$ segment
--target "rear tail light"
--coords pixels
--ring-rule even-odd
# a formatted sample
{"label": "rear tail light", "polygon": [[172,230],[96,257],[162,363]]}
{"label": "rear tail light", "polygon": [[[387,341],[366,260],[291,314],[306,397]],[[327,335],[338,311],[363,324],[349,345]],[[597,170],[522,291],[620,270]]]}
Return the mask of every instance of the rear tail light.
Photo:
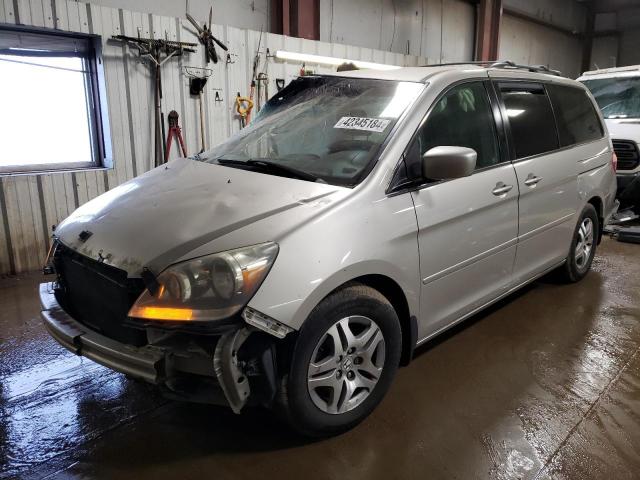
{"label": "rear tail light", "polygon": [[615,152],[613,152],[612,155],[612,167],[614,172],[617,172],[617,168],[618,160],[617,156]]}

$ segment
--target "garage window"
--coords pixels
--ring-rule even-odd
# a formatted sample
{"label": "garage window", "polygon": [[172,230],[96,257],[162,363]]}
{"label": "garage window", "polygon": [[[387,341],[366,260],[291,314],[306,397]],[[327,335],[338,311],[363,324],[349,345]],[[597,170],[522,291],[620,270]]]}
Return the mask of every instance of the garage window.
{"label": "garage window", "polygon": [[547,88],[556,114],[561,146],[569,146],[599,139],[603,137],[604,131],[594,107],[586,92],[579,88],[557,85],[548,85]]}
{"label": "garage window", "polygon": [[106,112],[103,112],[99,86],[102,74],[99,61],[100,37],[4,26],[0,28],[0,77],[2,81],[0,92],[0,133],[3,139],[0,151],[0,174],[92,168],[105,166],[105,142],[102,125],[106,123]]}
{"label": "garage window", "polygon": [[558,149],[559,145],[555,121],[550,102],[543,85],[514,82],[499,83],[499,88],[504,104],[510,127],[512,140],[515,148],[516,158],[522,158],[552,151]]}

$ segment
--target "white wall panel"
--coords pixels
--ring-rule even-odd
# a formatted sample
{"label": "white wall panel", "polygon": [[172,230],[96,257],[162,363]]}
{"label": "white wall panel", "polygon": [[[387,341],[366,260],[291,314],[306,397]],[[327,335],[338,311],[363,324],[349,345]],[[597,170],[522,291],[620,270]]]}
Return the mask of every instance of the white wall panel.
{"label": "white wall panel", "polygon": [[619,38],[615,36],[609,36],[607,37],[597,37],[593,39],[590,69],[606,68],[618,66],[619,62],[618,56],[619,46]]}
{"label": "white wall panel", "polygon": [[[30,240],[36,241],[36,236],[34,231],[33,218],[30,206],[30,196],[28,190],[28,178],[23,176],[9,179],[4,181],[4,194],[8,209],[7,213],[12,235],[13,250],[15,266],[16,270],[28,270],[33,268],[30,262],[30,257],[29,244]],[[15,205],[15,209],[10,207]]]}
{"label": "white wall panel", "polygon": [[[17,0],[18,12],[14,12],[14,0],[0,0],[0,22],[14,23],[17,16],[23,24],[101,35],[103,40],[103,61],[105,73],[114,168],[103,171],[86,171],[0,177],[0,274],[38,269],[42,266],[51,234],[51,226],[56,225],[80,205],[102,193],[152,168],[154,161],[154,86],[152,69],[149,63],[139,58],[136,50],[109,39],[112,35],[151,36],[186,41],[197,41],[182,18],[135,12],[108,7],[107,3],[118,4],[118,0],[100,0],[89,5],[73,0]],[[205,87],[205,128],[208,148],[222,141],[241,127],[235,109],[235,98],[238,92],[248,96],[254,56],[260,35],[259,30],[247,30],[214,24],[213,33],[229,46],[232,62],[228,65],[224,54],[218,64],[208,64],[213,73]],[[266,71],[269,77],[269,94],[276,94],[276,78],[284,78],[286,84],[298,75],[301,67],[299,63],[284,63],[273,58],[265,59],[266,48],[273,54],[281,49],[407,66],[424,64],[427,59],[398,53],[372,49],[376,45],[350,46],[263,33],[259,71]],[[186,65],[204,67],[204,53],[198,44],[197,53],[169,60],[163,67],[163,110],[166,117],[171,109],[177,110],[189,154],[200,150],[198,97],[189,96],[188,79],[181,68]],[[451,37],[453,55],[464,54],[465,43]],[[308,69],[321,73],[333,71],[329,66],[307,65]],[[171,152],[172,159],[179,155],[175,142]],[[221,101],[215,102],[216,91]],[[444,0],[448,3],[462,0]],[[175,8],[165,3],[165,8]]]}
{"label": "white wall panel", "polygon": [[542,64],[554,69],[560,69],[564,75],[575,79],[580,73],[582,50],[581,42],[578,37],[568,35],[553,29],[546,27],[509,15],[503,15],[498,58],[511,60],[518,63],[531,65]]}
{"label": "white wall panel", "polygon": [[[8,242],[9,239],[6,233],[5,226],[5,220],[8,224],[8,218],[5,218],[3,211],[0,211],[0,273],[0,277],[3,275],[15,270],[15,266],[11,263],[12,259],[10,251],[12,247]],[[2,179],[0,179],[0,194],[4,196],[4,183]]]}
{"label": "white wall panel", "polygon": [[608,12],[606,13],[597,13],[595,16],[594,27],[595,31],[614,31],[617,27],[617,12]]}
{"label": "white wall panel", "polygon": [[622,66],[636,65],[640,64],[640,27],[633,30],[628,30],[623,32],[620,41],[620,60],[619,65]]}
{"label": "white wall panel", "polygon": [[12,0],[3,0],[2,9],[0,12],[0,20],[4,23],[14,23],[15,21],[14,19],[13,4]]}
{"label": "white wall panel", "polygon": [[611,31],[616,30],[620,33],[616,38],[611,36],[595,38],[592,53],[592,69],[596,64],[601,68],[612,66],[615,60],[615,66],[627,66],[640,64],[640,4],[636,6],[615,12],[597,14],[595,20],[595,31]]}
{"label": "white wall panel", "polygon": [[526,15],[571,31],[582,32],[584,29],[586,18],[586,7],[578,1],[574,0],[503,0],[503,8],[507,10],[513,10]]}
{"label": "white wall panel", "polygon": [[441,47],[442,51],[441,62],[450,62],[473,59],[475,42],[475,9],[470,3],[457,0],[446,0],[444,3],[444,10],[442,20],[442,42]]}
{"label": "white wall panel", "polygon": [[633,7],[618,12],[617,17],[617,28],[623,32],[636,33],[636,34],[640,33],[640,4],[636,1]]}
{"label": "white wall panel", "polygon": [[320,37],[322,41],[356,45],[369,48],[427,57],[432,62],[469,60],[473,59],[473,49],[475,29],[475,7],[465,0],[320,0]]}
{"label": "white wall panel", "polygon": [[[258,30],[263,26],[265,30],[269,30],[269,14],[270,0],[189,0],[190,13],[196,18],[208,19],[209,9],[213,6],[213,23],[230,25],[240,28]],[[134,10],[147,13],[152,13],[169,17],[184,17],[185,11],[185,1],[167,0],[127,0],[94,0],[93,3],[117,9],[120,8]]]}

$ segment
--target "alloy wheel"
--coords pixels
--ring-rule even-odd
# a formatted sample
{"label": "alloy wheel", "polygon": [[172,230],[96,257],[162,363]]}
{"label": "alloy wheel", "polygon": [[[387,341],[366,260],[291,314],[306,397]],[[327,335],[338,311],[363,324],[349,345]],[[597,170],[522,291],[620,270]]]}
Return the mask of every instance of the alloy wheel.
{"label": "alloy wheel", "polygon": [[349,316],[336,321],[320,339],[313,352],[308,369],[307,384],[310,396],[315,406],[325,413],[338,414],[348,412],[362,403],[373,391],[382,373],[385,359],[385,343],[383,334],[379,327],[372,319],[362,316]]}
{"label": "alloy wheel", "polygon": [[578,230],[578,238],[574,252],[576,265],[581,271],[587,266],[593,246],[594,236],[594,227],[592,219],[587,217],[582,221]]}

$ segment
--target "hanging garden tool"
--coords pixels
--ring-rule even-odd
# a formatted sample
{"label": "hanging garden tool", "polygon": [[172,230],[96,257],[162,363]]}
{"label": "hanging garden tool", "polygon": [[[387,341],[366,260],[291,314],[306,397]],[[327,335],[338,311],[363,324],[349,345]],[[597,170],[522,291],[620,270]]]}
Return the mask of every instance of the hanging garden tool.
{"label": "hanging garden tool", "polygon": [[180,147],[181,148],[183,157],[187,157],[188,156],[187,152],[182,135],[181,129],[178,123],[179,115],[174,109],[168,114],[169,129],[166,148],[165,153],[165,163],[168,161],[170,153],[173,137],[176,136]]}
{"label": "hanging garden tool", "polygon": [[266,50],[264,65],[264,70],[256,75],[256,97],[257,101],[256,102],[257,112],[259,113],[262,107],[269,99],[269,79],[267,71],[268,71],[269,59],[272,55],[271,56],[268,47]]}
{"label": "hanging garden tool", "polygon": [[[250,86],[250,91],[248,99],[251,102],[251,106],[253,107],[253,102],[255,91],[256,85],[256,81],[252,79]],[[249,123],[250,121],[252,108],[247,112],[247,114],[245,119],[245,123]]]}
{"label": "hanging garden tool", "polygon": [[219,56],[218,56],[215,45],[217,45],[226,52],[228,51],[228,47],[212,34],[212,19],[213,7],[210,8],[209,17],[209,23],[204,23],[201,27],[199,24],[188,12],[188,0],[186,1],[186,18],[194,27],[197,31],[197,35],[200,42],[205,48],[206,60],[207,65],[211,60],[214,64],[218,63]]}
{"label": "hanging garden tool", "polygon": [[254,104],[251,98],[241,96],[238,91],[235,103],[236,107],[236,111],[240,118],[240,127],[243,128],[247,125],[249,117]]}
{"label": "hanging garden tool", "polygon": [[[251,101],[251,106],[253,107],[254,96],[256,88],[257,76],[258,72],[257,72],[260,60],[260,48],[263,31],[261,27],[258,45],[256,51],[254,58],[250,86],[249,100]],[[245,120],[245,124],[250,122],[251,108],[250,108],[246,116]]]}
{"label": "hanging garden tool", "polygon": [[155,78],[155,166],[161,165],[164,161],[165,156],[163,153],[165,145],[165,138],[164,115],[162,111],[162,91],[161,68],[170,58],[188,53],[195,53],[197,44],[193,43],[173,41],[166,39],[152,39],[148,38],[132,37],[124,35],[115,35],[111,39],[127,43],[130,46],[137,48],[139,56],[147,58],[152,62],[154,68]]}
{"label": "hanging garden tool", "polygon": [[268,91],[269,78],[266,72],[262,72],[258,74],[256,82],[257,86],[256,99],[257,97],[257,112],[259,113],[263,105],[268,101],[269,97],[269,89]]}
{"label": "hanging garden tool", "polygon": [[[194,96],[198,96],[199,100],[200,125],[201,147],[200,154],[206,150],[205,131],[204,106],[203,94],[205,86],[209,77],[212,75],[213,71],[207,68],[191,67],[187,66],[183,68],[185,73],[189,78],[190,95]],[[218,97],[217,92],[216,93],[216,97]]]}

